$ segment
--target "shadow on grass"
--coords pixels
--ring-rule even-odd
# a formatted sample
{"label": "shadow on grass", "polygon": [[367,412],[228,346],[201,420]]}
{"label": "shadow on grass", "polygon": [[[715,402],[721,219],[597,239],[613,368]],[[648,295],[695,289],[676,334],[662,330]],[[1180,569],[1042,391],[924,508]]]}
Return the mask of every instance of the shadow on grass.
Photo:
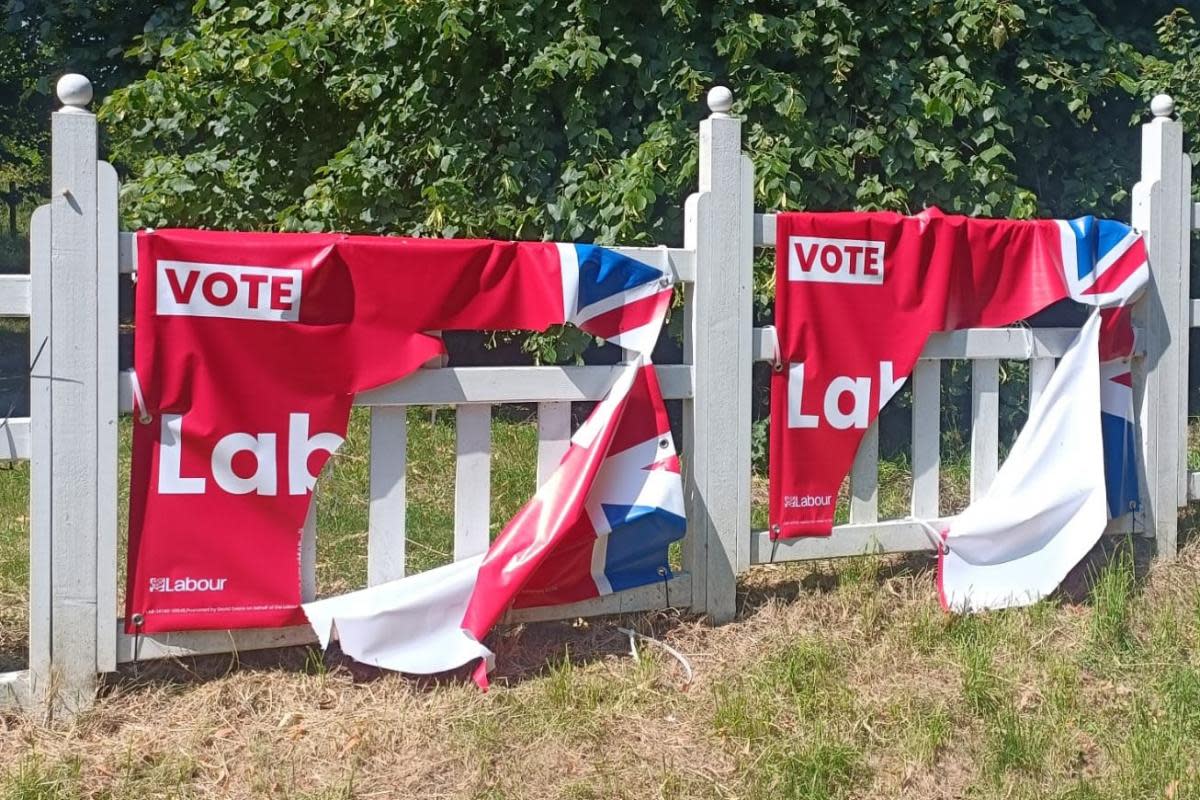
{"label": "shadow on grass", "polygon": [[1097,544],[1068,574],[1054,595],[1064,604],[1078,605],[1091,604],[1096,586],[1105,574],[1131,556],[1133,572],[1133,585],[1135,592],[1139,592],[1144,583],[1155,555],[1155,547],[1153,539],[1138,535],[1104,536]]}
{"label": "shadow on grass", "polygon": [[792,603],[803,593],[831,594],[848,584],[873,584],[880,587],[897,578],[911,578],[927,573],[931,582],[934,560],[931,553],[916,552],[903,554],[864,555],[830,561],[796,562],[767,565],[739,581],[738,607],[740,616],[747,616],[771,602]]}
{"label": "shadow on grass", "polygon": [[[848,585],[865,585],[883,588],[896,579],[927,580],[934,587],[936,563],[932,553],[914,553],[865,555],[829,561],[801,562],[773,565],[739,581],[738,616],[746,616],[772,602],[793,603],[803,594],[831,594]],[[1108,535],[1101,538],[1092,550],[1071,570],[1050,599],[1063,605],[1091,605],[1097,582],[1129,551],[1132,556],[1134,590],[1139,592],[1148,574],[1155,555],[1154,539],[1141,536]],[[1181,516],[1180,548],[1200,530],[1200,505],[1195,510]],[[1186,517],[1192,517],[1185,529],[1184,521]]]}
{"label": "shadow on grass", "polygon": [[[674,629],[697,622],[699,617],[672,608],[659,611],[581,619],[500,626],[487,640],[496,655],[496,668],[488,675],[492,685],[512,686],[543,677],[567,663],[579,668],[595,662],[630,656],[629,638],[617,628],[629,628],[656,639],[668,638]],[[341,673],[357,684],[367,684],[396,673],[354,661],[334,642],[324,654],[314,645],[258,650],[240,653],[153,660],[120,665],[117,672],[105,676],[100,695],[199,684],[220,680],[233,673],[286,673],[319,675]],[[427,676],[407,675],[402,678],[416,691],[431,691],[443,686],[470,684],[475,662],[458,669]]]}

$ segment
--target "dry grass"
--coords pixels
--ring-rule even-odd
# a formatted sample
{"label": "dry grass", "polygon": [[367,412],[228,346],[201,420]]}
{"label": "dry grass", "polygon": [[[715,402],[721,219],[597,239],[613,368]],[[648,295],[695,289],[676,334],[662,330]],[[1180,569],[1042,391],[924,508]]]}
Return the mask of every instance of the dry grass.
{"label": "dry grass", "polygon": [[[1178,563],[1156,566],[1143,583],[1134,577],[1132,560],[1117,557],[1097,575],[1087,604],[1047,603],[1026,610],[955,619],[939,612],[925,561],[862,557],[841,563],[758,568],[743,581],[739,621],[715,630],[679,614],[661,613],[630,619],[525,626],[507,631],[496,641],[501,666],[492,692],[481,694],[459,676],[420,682],[351,665],[339,657],[298,650],[132,667],[112,680],[94,709],[73,722],[47,726],[25,718],[7,717],[0,732],[0,797],[622,797],[807,798],[1200,797],[1200,546],[1189,546]],[[636,663],[615,624],[632,624],[689,654],[697,676],[688,687],[674,662],[645,649]]]}

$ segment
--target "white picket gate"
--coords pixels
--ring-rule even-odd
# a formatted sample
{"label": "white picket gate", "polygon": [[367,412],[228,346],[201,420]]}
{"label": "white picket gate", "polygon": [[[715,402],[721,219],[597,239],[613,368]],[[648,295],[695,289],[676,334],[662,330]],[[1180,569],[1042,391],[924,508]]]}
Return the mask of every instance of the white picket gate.
{"label": "white picket gate", "polygon": [[[98,676],[128,661],[311,643],[308,627],[126,636],[117,610],[117,419],[132,407],[129,378],[117,369],[118,275],[137,272],[133,235],[118,231],[118,181],[113,167],[97,159],[97,123],[88,110],[92,89],[82,76],[65,76],[57,92],[64,106],[52,119],[52,201],[36,210],[31,221],[31,276],[0,276],[0,316],[30,317],[31,417],[0,422],[0,460],[30,459],[29,667],[0,676],[0,706],[57,704],[72,710],[90,703]],[[755,247],[774,247],[773,216],[753,213],[753,165],[741,149],[741,121],[731,116],[732,94],[720,86],[709,93],[710,116],[700,124],[699,187],[686,203],[684,247],[668,248],[670,268],[686,288],[684,363],[657,367],[666,398],[683,400],[685,487],[689,528],[683,547],[683,569],[670,581],[576,604],[513,613],[511,620],[557,619],[676,606],[707,614],[716,624],[733,618],[736,576],[754,564],[881,552],[929,550],[929,539],[917,524],[878,518],[878,431],[871,428],[852,468],[850,521],[828,538],[795,540],[772,546],[768,533],[751,531],[751,365],[775,358],[774,330],[751,326],[752,265]],[[544,480],[565,450],[571,431],[570,402],[601,399],[615,377],[617,367],[433,367],[397,383],[364,393],[355,402],[372,410],[367,581],[373,585],[405,574],[407,405],[454,405],[457,417],[454,558],[464,558],[487,548],[490,522],[490,433],[493,404],[538,403],[537,481]],[[1141,357],[1135,360],[1135,394],[1140,416],[1140,463],[1145,508],[1132,523],[1156,538],[1160,555],[1175,553],[1177,508],[1200,494],[1200,473],[1186,473],[1187,335],[1200,303],[1188,300],[1188,243],[1200,215],[1189,200],[1190,166],[1170,100],[1156,97],[1153,120],[1143,128],[1143,179],[1134,189],[1134,225],[1148,234],[1154,284],[1136,312]],[[1031,395],[1041,392],[1074,330],[1011,328],[960,331],[933,336],[913,374],[912,516],[938,519],[941,359],[972,359],[971,495],[986,489],[998,468],[999,362],[1030,359]],[[315,596],[315,514],[310,513],[301,553],[304,595]],[[639,248],[615,248],[637,258]]]}

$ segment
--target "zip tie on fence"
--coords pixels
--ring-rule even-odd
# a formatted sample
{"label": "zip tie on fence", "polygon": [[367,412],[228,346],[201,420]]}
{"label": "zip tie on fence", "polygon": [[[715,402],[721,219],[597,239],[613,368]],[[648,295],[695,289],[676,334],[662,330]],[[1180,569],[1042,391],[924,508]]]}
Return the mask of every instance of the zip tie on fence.
{"label": "zip tie on fence", "polygon": [[664,244],[659,244],[655,248],[658,252],[661,260],[659,265],[663,274],[659,281],[660,287],[665,288],[672,286],[676,284],[675,275],[670,264],[669,248]]}
{"label": "zip tie on fence", "polygon": [[1034,330],[1027,320],[1021,320],[1013,326],[1026,332],[1025,341],[1025,355],[1024,360],[1029,361],[1033,359],[1034,355]]}
{"label": "zip tie on fence", "polygon": [[131,388],[135,408],[134,410],[139,422],[143,424],[148,424],[152,421],[152,417],[146,409],[146,405],[136,370],[130,370]]}
{"label": "zip tie on fence", "polygon": [[917,524],[921,527],[928,536],[936,551],[947,554],[951,551],[948,545],[940,532],[925,520],[914,517],[907,517],[908,520]]}
{"label": "zip tie on fence", "polygon": [[685,675],[684,687],[689,686],[694,679],[694,672],[689,660],[679,651],[662,641],[628,628],[617,627],[617,631],[628,636],[631,656],[635,662],[641,663],[635,640],[639,639],[657,646],[675,658],[683,668]]}

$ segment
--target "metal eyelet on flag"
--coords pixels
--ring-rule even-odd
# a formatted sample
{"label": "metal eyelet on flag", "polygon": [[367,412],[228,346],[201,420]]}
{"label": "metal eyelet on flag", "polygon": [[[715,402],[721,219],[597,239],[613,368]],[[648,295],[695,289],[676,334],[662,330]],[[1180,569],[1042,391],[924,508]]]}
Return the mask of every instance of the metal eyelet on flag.
{"label": "metal eyelet on flag", "polygon": [[669,439],[665,438],[659,440],[659,447],[664,449],[669,447],[670,443]]}
{"label": "metal eyelet on flag", "polygon": [[130,618],[135,630],[133,652],[133,664],[136,671],[140,655],[141,637],[142,639],[141,629],[144,624],[144,616],[140,613],[134,613]]}

